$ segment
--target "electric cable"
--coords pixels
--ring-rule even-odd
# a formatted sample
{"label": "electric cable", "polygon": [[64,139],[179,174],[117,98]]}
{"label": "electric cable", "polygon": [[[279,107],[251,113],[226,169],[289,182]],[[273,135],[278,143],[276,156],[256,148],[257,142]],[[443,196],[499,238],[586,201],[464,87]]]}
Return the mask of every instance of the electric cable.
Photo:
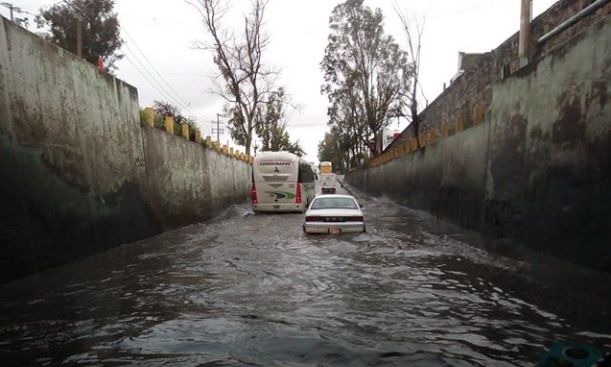
{"label": "electric cable", "polygon": [[[131,36],[125,27],[122,27],[123,31],[143,58],[153,71],[165,85],[173,94],[173,100],[178,103],[180,107],[189,112],[204,120],[206,118],[192,109],[191,108],[188,102],[185,101],[179,94],[167,81],[157,70],[137,44]],[[130,51],[135,55],[134,50]],[[152,78],[154,76],[151,74]]]}

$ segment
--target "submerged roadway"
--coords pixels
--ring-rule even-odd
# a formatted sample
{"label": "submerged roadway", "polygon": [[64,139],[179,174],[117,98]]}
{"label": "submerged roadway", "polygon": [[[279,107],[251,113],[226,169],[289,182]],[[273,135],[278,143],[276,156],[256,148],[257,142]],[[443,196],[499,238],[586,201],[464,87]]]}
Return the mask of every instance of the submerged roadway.
{"label": "submerged roadway", "polygon": [[302,214],[253,215],[248,203],[232,207],[225,214],[213,220],[169,232],[26,278],[0,286],[0,357],[4,366],[431,366],[534,366],[553,340],[565,339],[611,345],[611,280],[605,274],[522,251],[514,251],[413,210],[351,190],[365,206],[367,234],[309,236],[302,233]]}

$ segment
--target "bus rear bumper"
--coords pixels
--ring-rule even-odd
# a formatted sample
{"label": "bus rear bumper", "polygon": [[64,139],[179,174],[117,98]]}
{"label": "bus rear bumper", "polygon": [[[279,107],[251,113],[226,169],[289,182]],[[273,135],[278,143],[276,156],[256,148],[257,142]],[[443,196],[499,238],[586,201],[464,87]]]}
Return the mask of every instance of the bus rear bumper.
{"label": "bus rear bumper", "polygon": [[306,209],[304,205],[292,204],[259,204],[251,206],[255,213],[272,213],[276,212],[293,213],[303,213]]}

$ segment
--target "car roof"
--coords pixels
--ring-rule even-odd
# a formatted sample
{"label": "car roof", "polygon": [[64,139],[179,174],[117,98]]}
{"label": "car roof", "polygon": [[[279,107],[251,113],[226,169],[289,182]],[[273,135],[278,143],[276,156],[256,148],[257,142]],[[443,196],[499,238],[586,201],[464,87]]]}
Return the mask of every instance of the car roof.
{"label": "car roof", "polygon": [[322,198],[347,198],[356,199],[354,196],[345,194],[320,194],[315,197],[315,199]]}

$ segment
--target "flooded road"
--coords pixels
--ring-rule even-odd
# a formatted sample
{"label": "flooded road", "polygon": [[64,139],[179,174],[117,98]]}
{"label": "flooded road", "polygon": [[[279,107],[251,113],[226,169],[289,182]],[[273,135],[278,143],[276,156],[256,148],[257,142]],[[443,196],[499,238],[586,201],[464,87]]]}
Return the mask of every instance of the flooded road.
{"label": "flooded road", "polygon": [[555,339],[570,339],[611,346],[611,279],[603,274],[533,255],[502,250],[470,234],[383,199],[375,199],[360,195],[368,222],[368,233],[345,236],[305,236],[301,230],[301,214],[253,215],[248,205],[233,207],[221,218],[170,232],[22,280],[0,286],[0,355],[3,366],[322,366],[533,366]]}

